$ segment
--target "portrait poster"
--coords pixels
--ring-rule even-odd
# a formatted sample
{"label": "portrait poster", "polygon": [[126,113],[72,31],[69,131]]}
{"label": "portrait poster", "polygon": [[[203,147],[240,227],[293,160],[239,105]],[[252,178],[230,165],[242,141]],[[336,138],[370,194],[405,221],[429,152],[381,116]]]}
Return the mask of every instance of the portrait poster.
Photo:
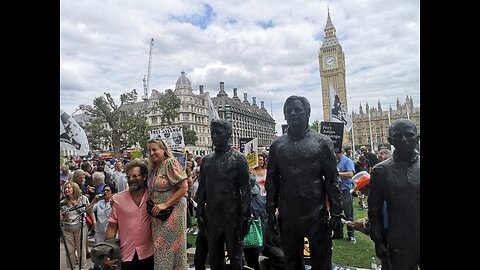
{"label": "portrait poster", "polygon": [[253,168],[257,166],[258,166],[258,138],[254,138],[254,139],[250,141],[245,144],[244,153],[245,157],[246,155],[247,163],[249,168]]}
{"label": "portrait poster", "polygon": [[170,149],[171,150],[182,151],[185,146],[183,132],[183,130],[181,126],[176,126],[174,127],[157,128],[149,131],[150,139],[161,139],[167,144]]}

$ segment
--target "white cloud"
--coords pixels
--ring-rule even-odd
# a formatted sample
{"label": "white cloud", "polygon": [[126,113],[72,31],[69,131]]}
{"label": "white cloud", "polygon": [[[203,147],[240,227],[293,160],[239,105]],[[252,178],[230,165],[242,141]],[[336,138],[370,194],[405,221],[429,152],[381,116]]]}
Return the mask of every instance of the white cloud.
{"label": "white cloud", "polygon": [[[167,88],[173,89],[181,71],[185,70],[195,92],[202,83],[212,96],[217,95],[220,80],[224,82],[226,92],[232,97],[234,87],[238,88],[238,95],[243,100],[243,93],[248,93],[249,102],[254,95],[259,106],[262,99],[268,112],[272,111],[279,133],[284,122],[282,110],[285,99],[292,94],[305,96],[313,106],[310,121],[323,119],[321,90],[317,56],[327,17],[327,1],[321,1],[260,1],[180,1],[127,0],[103,1],[84,0],[80,1],[62,1],[61,6],[61,44],[61,90],[60,95],[61,107],[70,114],[81,104],[92,104],[93,98],[108,92],[118,99],[119,95],[135,88],[143,95],[143,77],[147,73],[150,39],[155,38],[152,61],[150,88],[162,91]],[[359,103],[375,106],[379,100],[384,108],[395,107],[397,98],[403,103],[406,96],[412,96],[415,106],[420,105],[419,14],[419,2],[415,0],[386,1],[382,0],[341,0],[329,2],[330,14],[345,55],[347,95],[349,110],[358,111]]]}

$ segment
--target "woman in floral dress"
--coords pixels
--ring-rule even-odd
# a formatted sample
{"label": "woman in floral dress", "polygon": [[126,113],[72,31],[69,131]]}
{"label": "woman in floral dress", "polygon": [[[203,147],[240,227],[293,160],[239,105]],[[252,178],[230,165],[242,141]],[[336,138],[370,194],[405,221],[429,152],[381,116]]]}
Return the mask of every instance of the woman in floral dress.
{"label": "woman in floral dress", "polygon": [[148,141],[148,149],[149,153],[148,164],[149,170],[148,187],[149,197],[155,204],[152,211],[154,216],[162,210],[174,205],[173,210],[166,222],[151,216],[152,233],[154,245],[154,255],[155,269],[188,269],[186,247],[186,194],[188,187],[186,173],[180,164],[172,154],[163,140],[158,139]]}

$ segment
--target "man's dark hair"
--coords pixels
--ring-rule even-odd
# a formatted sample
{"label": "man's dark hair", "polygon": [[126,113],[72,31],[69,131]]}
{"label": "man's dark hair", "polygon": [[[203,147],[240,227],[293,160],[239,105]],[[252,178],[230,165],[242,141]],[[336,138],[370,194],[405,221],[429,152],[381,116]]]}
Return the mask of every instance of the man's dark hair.
{"label": "man's dark hair", "polygon": [[211,121],[211,127],[213,127],[215,125],[220,126],[224,128],[226,132],[227,138],[231,138],[230,137],[232,133],[232,129],[231,124],[227,121],[223,119],[216,119]]}
{"label": "man's dark hair", "polygon": [[91,168],[91,164],[89,162],[85,161],[81,164],[80,168],[86,172],[90,172]]}
{"label": "man's dark hair", "polygon": [[300,100],[305,109],[307,113],[307,118],[311,117],[310,116],[311,111],[311,107],[309,102],[305,97],[301,96],[291,95],[293,96],[288,97],[285,102],[283,107],[283,111],[284,115],[286,110],[287,104],[296,100]]}
{"label": "man's dark hair", "polygon": [[116,185],[112,184],[110,182],[104,186],[102,190],[102,192],[104,192],[106,187],[109,187],[114,195],[116,193],[118,192],[118,189]]}
{"label": "man's dark hair", "polygon": [[124,169],[125,173],[126,173],[131,169],[137,167],[141,168],[140,169],[140,174],[144,175],[148,174],[148,169],[146,164],[142,162],[128,162],[127,164],[126,162]]}

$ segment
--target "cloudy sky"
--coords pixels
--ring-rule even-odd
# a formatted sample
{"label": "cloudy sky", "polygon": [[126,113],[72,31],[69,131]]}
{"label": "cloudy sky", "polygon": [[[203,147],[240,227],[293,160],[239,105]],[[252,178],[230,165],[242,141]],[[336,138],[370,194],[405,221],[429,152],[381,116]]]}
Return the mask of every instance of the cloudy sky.
{"label": "cloudy sky", "polygon": [[233,88],[237,88],[239,97],[243,100],[243,93],[248,93],[249,102],[254,95],[259,106],[262,99],[268,112],[272,113],[277,125],[277,130],[281,135],[281,124],[285,124],[282,111],[284,101],[292,94],[305,96],[313,106],[310,121],[323,120],[318,54],[327,18],[327,6],[340,43],[345,55],[348,110],[358,112],[360,104],[374,106],[380,101],[383,109],[395,108],[397,98],[403,103],[407,95],[412,97],[415,107],[420,107],[420,9],[418,0],[344,0],[316,1],[236,0],[227,1],[175,0],[162,1],[154,0],[60,1],[60,73],[60,108],[71,114],[82,104],[92,105],[93,99],[108,91],[119,102],[120,94],[136,89],[143,96],[143,78],[148,71],[150,39],[154,39],[151,68],[150,89],[156,89],[161,92],[168,88],[174,89],[176,81],[183,70],[191,81],[194,93],[198,93],[198,85],[202,84],[212,97],[219,92],[219,82],[224,81],[226,91],[232,98]]}

